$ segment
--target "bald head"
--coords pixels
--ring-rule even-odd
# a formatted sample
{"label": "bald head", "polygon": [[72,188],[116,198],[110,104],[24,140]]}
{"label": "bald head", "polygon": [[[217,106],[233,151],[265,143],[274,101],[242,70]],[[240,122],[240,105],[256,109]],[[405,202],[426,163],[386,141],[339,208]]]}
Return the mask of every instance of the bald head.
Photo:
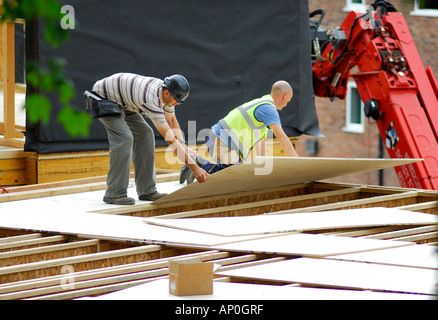
{"label": "bald head", "polygon": [[280,80],[275,82],[272,86],[271,93],[271,95],[273,98],[277,109],[280,110],[282,109],[289,103],[293,96],[293,90],[289,83],[283,80]]}
{"label": "bald head", "polygon": [[293,95],[293,91],[292,88],[289,83],[283,80],[279,80],[274,83],[271,90],[271,94],[276,94],[274,95],[280,94],[280,95],[284,93],[292,93]]}

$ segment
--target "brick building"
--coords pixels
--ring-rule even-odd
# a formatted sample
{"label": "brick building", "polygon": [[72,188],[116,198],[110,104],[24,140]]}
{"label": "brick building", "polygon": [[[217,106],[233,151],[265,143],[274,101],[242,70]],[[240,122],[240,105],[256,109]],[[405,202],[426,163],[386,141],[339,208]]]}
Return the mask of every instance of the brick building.
{"label": "brick building", "polygon": [[[388,157],[384,147],[380,148],[379,143],[380,137],[377,127],[372,119],[364,117],[362,108],[361,114],[357,115],[356,120],[353,124],[345,119],[350,116],[351,104],[360,104],[360,99],[355,89],[354,81],[351,81],[349,95],[346,100],[333,100],[316,97],[316,106],[321,130],[325,137],[301,136],[295,146],[300,156],[305,156],[353,158],[371,158]],[[438,40],[438,3],[434,1],[414,0],[390,0],[389,2],[399,11],[403,13],[423,63],[425,67],[431,66],[438,79],[438,56],[435,51]],[[327,29],[334,28],[342,23],[350,10],[364,10],[374,0],[332,0],[329,5],[327,1],[319,0],[309,0],[309,12],[318,9],[325,9],[325,16],[322,24]],[[373,172],[338,178],[331,181],[374,185],[400,186],[397,178],[393,169],[386,169],[381,172]],[[422,9],[424,4],[430,8]]]}

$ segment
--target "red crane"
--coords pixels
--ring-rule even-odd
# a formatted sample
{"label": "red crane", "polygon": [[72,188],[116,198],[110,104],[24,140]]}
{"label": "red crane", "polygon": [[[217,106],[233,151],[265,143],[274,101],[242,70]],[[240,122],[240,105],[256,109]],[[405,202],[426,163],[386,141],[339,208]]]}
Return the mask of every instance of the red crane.
{"label": "red crane", "polygon": [[352,77],[356,83],[359,94],[364,104],[364,111],[366,116],[375,120],[387,151],[391,158],[415,158],[424,160],[395,168],[398,178],[402,187],[438,190],[438,85],[430,67],[425,69],[404,18],[392,5],[385,1],[379,0],[374,2],[366,13],[350,12],[340,27],[330,36],[320,24],[324,15],[323,9],[311,12],[310,17],[321,14],[321,19],[317,22],[311,22],[311,34],[313,38],[313,49],[314,57],[312,69],[315,96],[345,99],[348,79]]}

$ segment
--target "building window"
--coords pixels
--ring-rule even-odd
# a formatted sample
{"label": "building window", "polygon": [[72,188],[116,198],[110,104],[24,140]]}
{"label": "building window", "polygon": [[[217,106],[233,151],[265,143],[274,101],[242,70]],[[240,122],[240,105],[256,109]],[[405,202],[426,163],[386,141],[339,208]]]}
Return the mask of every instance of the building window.
{"label": "building window", "polygon": [[346,0],[346,4],[343,10],[346,11],[366,11],[367,9],[366,0]]}
{"label": "building window", "polygon": [[412,15],[423,16],[427,16],[438,17],[438,2],[435,0],[414,0],[414,10],[409,13]]}
{"label": "building window", "polygon": [[363,108],[363,103],[361,99],[356,85],[354,81],[349,81],[347,86],[346,107],[346,122],[345,126],[342,130],[345,132],[358,133],[365,133],[364,113]]}

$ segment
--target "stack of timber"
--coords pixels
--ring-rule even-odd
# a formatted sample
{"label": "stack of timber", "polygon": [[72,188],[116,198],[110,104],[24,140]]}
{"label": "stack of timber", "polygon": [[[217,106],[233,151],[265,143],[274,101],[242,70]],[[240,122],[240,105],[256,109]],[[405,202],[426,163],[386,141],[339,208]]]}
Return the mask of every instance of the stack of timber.
{"label": "stack of timber", "polygon": [[[178,181],[159,182],[158,191],[177,190],[153,203],[138,201],[134,206],[116,207],[102,203],[103,189],[73,194],[48,195],[26,198],[26,193],[39,191],[20,191],[23,201],[17,198],[0,203],[0,299],[10,300],[15,299],[178,299],[168,293],[168,262],[175,259],[211,261],[220,266],[215,273],[213,295],[185,297],[199,299],[437,299],[437,291],[438,195],[437,191],[333,183],[297,178],[294,162],[285,164],[290,170],[283,170],[283,164],[274,164],[273,173],[276,182],[264,189],[256,180],[266,178],[249,175],[240,167],[242,176],[236,176],[236,172],[228,169],[211,176],[208,184],[179,185]],[[211,191],[229,180],[234,176],[235,185],[221,193]],[[208,189],[210,193],[197,197],[192,194],[199,188]],[[290,174],[287,185],[277,174],[283,176]],[[252,182],[253,188],[247,181],[237,182],[244,177]],[[129,193],[134,196],[135,190],[130,188]]]}

